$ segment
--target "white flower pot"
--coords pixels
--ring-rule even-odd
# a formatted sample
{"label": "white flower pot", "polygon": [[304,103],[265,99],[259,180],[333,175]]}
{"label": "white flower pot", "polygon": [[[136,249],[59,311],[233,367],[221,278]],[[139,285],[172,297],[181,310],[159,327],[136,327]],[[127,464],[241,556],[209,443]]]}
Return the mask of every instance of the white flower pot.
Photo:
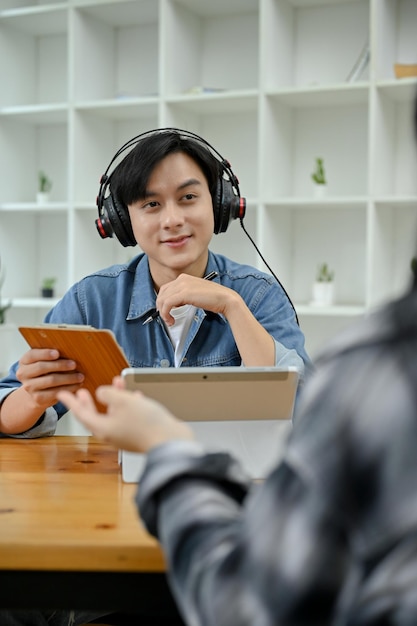
{"label": "white flower pot", "polygon": [[38,192],[36,197],[37,199],[37,203],[40,204],[44,204],[48,203],[49,199],[49,192]]}
{"label": "white flower pot", "polygon": [[311,304],[315,306],[331,306],[334,302],[334,282],[320,282],[318,281],[313,283],[312,292],[312,299]]}
{"label": "white flower pot", "polygon": [[314,197],[318,199],[319,199],[323,198],[327,196],[327,185],[323,184],[315,184],[313,188]]}

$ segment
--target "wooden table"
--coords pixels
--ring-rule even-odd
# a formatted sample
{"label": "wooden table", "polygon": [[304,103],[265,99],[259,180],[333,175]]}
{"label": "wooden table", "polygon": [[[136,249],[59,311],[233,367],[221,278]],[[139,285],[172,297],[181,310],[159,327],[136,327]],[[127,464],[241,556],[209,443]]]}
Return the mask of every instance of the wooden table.
{"label": "wooden table", "polygon": [[56,436],[33,440],[0,439],[0,608],[109,608],[113,610],[137,608],[138,592],[152,602],[161,602],[161,596],[154,589],[159,589],[170,597],[166,587],[164,558],[158,542],[147,533],[138,517],[134,503],[134,495],[138,485],[122,483],[117,451],[91,437]]}

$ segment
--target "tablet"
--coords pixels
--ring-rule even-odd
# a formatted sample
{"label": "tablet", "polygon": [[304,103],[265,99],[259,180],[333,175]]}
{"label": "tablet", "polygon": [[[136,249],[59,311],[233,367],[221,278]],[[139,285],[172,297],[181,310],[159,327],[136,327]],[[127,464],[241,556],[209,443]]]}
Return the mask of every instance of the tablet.
{"label": "tablet", "polygon": [[175,415],[184,421],[265,420],[290,419],[292,416],[299,376],[298,372],[295,368],[283,369],[275,367],[248,368],[244,367],[194,367],[192,368],[126,368],[122,373],[127,388],[131,390],[139,389],[148,396],[157,400],[163,404]]}
{"label": "tablet", "polygon": [[[253,479],[264,479],[277,462],[291,425],[299,374],[296,369],[230,367],[215,367],[197,368],[128,368],[121,373],[128,389],[141,391],[164,404],[179,418],[187,421],[195,436],[207,450],[225,451],[233,455],[238,460]],[[145,463],[145,455],[122,450],[120,457],[123,482],[139,482]]]}
{"label": "tablet", "polygon": [[[95,391],[99,385],[111,384],[114,377],[119,375],[129,364],[112,331],[107,329],[97,329],[90,326],[57,324],[43,324],[36,326],[20,326],[19,330],[31,348],[42,348],[57,349],[60,353],[61,357],[74,360],[77,364],[77,369],[86,376],[83,385],[95,398]],[[97,407],[101,412],[105,411],[104,406],[96,402]]]}

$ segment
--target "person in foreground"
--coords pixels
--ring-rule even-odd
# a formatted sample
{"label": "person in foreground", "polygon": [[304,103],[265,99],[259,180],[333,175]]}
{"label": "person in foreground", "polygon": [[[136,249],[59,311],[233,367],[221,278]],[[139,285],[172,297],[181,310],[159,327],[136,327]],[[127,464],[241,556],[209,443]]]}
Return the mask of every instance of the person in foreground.
{"label": "person in foreground", "polygon": [[402,298],[369,315],[330,345],[317,360],[315,373],[306,385],[283,458],[263,484],[252,487],[238,464],[227,453],[206,453],[194,439],[188,426],[169,413],[163,406],[137,392],[124,391],[121,379],[97,390],[97,398],[107,405],[107,416],[97,413],[91,396],[84,390],[58,393],[60,398],[95,436],[117,447],[149,454],[137,493],[139,514],[150,532],[160,539],[168,560],[170,585],[184,619],[188,625],[222,626],[306,624],[347,626],[378,625],[414,626],[417,622],[417,285],[415,276],[412,288]]}
{"label": "person in foreground", "polygon": [[[292,304],[281,284],[270,275],[209,251],[209,245],[214,233],[225,232],[230,221],[244,216],[244,198],[240,197],[237,180],[226,161],[203,139],[185,130],[158,129],[141,135],[122,146],[116,156],[129,152],[111,172],[112,161],[102,178],[98,198],[99,217],[95,222],[102,237],[115,236],[123,246],[139,246],[143,251],[125,265],[113,266],[90,275],[75,284],[46,316],[45,322],[53,324],[75,324],[112,329],[131,367],[260,366],[296,367],[303,374],[305,364],[310,362],[304,347],[304,336],[298,325]],[[0,436],[29,438],[52,435],[66,408],[58,402],[58,392],[63,389],[74,391],[82,385],[84,376],[74,360],[64,359],[52,345],[50,349],[28,350],[0,383]]]}

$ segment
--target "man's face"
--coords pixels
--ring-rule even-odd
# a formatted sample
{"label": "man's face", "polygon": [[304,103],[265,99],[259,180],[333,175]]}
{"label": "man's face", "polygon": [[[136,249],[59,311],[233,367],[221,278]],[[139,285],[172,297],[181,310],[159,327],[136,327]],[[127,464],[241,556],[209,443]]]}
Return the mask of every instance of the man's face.
{"label": "man's face", "polygon": [[182,273],[186,273],[197,276],[202,276],[206,267],[208,255],[208,246],[213,234],[214,220],[212,200],[207,181],[198,164],[187,154],[180,152],[169,155],[156,165],[149,179],[146,193],[146,197],[128,206],[132,227],[137,243],[148,256],[152,277],[158,287]]}

